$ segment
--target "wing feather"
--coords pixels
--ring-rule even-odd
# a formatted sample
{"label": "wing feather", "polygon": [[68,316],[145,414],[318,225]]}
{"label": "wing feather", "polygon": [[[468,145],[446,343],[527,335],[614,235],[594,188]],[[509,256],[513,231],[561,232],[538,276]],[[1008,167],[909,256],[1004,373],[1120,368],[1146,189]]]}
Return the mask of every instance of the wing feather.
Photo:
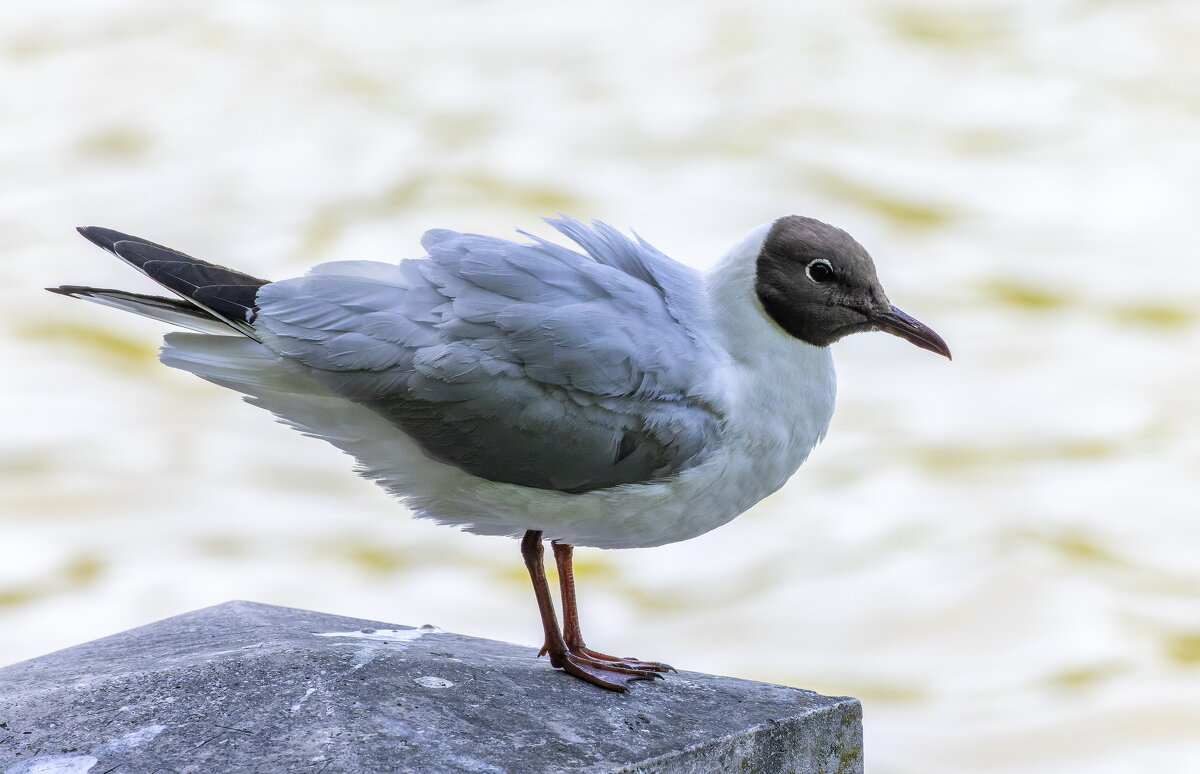
{"label": "wing feather", "polygon": [[489,479],[542,488],[581,491],[657,478],[697,462],[720,431],[720,412],[703,396],[713,357],[701,342],[705,332],[698,298],[674,298],[657,279],[665,272],[683,278],[671,288],[684,296],[700,292],[693,271],[600,223],[590,228],[566,219],[551,223],[586,249],[586,255],[543,240],[525,243],[447,231],[431,231],[422,241],[427,257],[394,265],[358,261],[323,264],[304,277],[265,285],[258,293],[255,326],[269,347],[308,366],[330,389],[370,407],[409,434],[433,457]]}

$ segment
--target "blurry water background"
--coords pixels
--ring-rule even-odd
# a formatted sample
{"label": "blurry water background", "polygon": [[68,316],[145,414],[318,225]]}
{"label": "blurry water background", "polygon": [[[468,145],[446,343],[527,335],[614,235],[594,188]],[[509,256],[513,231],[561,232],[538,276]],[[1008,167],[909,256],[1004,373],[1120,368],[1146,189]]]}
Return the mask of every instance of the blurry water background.
{"label": "blurry water background", "polygon": [[753,226],[786,213],[805,213],[845,227],[872,251],[893,301],[942,332],[957,355],[952,364],[886,335],[856,336],[836,346],[842,391],[829,439],[785,489],[730,525],[691,542],[643,551],[579,551],[585,630],[597,646],[703,670],[857,696],[865,702],[868,768],[875,773],[1200,771],[1200,527],[1195,504],[1200,463],[1200,45],[1200,5],[1184,0],[753,2],[387,2],[44,0],[0,8],[0,385],[0,662],[9,662],[235,597],[537,644],[535,605],[513,541],[474,537],[410,518],[333,449],[299,436],[228,393],[154,361],[161,325],[41,292],[61,282],[151,290],[148,282],[73,234],[72,226],[95,223],[129,231],[271,279],[294,275],[322,259],[414,257],[429,226],[512,235],[515,226],[550,235],[537,218],[560,211],[634,229],[669,254],[703,268]]}

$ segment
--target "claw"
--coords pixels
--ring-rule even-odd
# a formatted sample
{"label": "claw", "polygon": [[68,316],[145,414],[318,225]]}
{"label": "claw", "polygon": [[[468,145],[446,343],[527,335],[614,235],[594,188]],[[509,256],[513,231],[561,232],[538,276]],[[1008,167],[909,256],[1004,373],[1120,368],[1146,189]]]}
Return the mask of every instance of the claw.
{"label": "claw", "polygon": [[596,660],[615,663],[628,668],[659,673],[672,672],[678,672],[675,668],[667,664],[656,662],[648,662],[630,657],[617,657],[595,651],[585,646],[572,651]]}
{"label": "claw", "polygon": [[609,662],[591,658],[581,654],[568,652],[563,655],[559,664],[555,665],[572,675],[595,685],[617,692],[626,692],[630,683],[643,680],[663,679],[663,675],[656,671],[620,666],[615,662]]}

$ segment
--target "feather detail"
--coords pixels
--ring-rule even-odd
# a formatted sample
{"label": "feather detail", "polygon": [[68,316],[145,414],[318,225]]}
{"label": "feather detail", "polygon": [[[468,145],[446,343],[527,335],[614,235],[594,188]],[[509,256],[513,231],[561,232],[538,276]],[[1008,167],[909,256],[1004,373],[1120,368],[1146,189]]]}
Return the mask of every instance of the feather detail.
{"label": "feather detail", "polygon": [[268,284],[258,292],[256,326],[266,346],[313,369],[314,376],[338,393],[370,407],[417,440],[428,455],[480,477],[529,487],[582,491],[666,476],[698,461],[720,433],[721,414],[701,397],[712,357],[680,323],[648,262],[675,264],[658,272],[695,273],[600,223],[591,230],[574,220],[554,221],[588,252],[584,254],[541,240],[525,243],[443,230],[428,231],[422,242],[429,256],[395,265],[359,261],[322,264],[304,277]]}

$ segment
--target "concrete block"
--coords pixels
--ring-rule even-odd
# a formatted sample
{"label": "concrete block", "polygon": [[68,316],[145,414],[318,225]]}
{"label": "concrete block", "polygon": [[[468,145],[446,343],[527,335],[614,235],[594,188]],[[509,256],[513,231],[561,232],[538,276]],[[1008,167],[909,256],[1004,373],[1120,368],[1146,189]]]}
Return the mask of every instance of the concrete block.
{"label": "concrete block", "polygon": [[532,648],[444,632],[244,602],[231,602],[171,618],[0,669],[0,772],[7,774],[109,774],[280,772],[288,774],[369,774],[465,772],[705,773],[722,772],[841,774],[861,772],[861,710],[857,701],[781,686],[687,672],[634,686],[628,694],[609,693],[552,669]]}

